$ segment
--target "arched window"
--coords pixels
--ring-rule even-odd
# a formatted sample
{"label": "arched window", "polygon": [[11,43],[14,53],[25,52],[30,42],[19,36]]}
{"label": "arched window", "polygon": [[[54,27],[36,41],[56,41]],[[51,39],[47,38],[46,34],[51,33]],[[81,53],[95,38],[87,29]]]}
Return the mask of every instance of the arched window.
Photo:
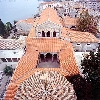
{"label": "arched window", "polygon": [[56,32],[54,30],[53,35],[53,37],[56,37]]}
{"label": "arched window", "polygon": [[42,62],[45,61],[44,56],[44,54],[40,54],[40,58]]}
{"label": "arched window", "polygon": [[45,37],[45,33],[46,32],[42,31],[42,37]]}
{"label": "arched window", "polygon": [[48,61],[52,61],[52,54],[48,53],[46,55],[46,59],[47,63]]}
{"label": "arched window", "polygon": [[50,31],[47,32],[47,37],[50,37]]}
{"label": "arched window", "polygon": [[53,58],[54,59],[52,60],[57,62],[57,54],[54,54]]}

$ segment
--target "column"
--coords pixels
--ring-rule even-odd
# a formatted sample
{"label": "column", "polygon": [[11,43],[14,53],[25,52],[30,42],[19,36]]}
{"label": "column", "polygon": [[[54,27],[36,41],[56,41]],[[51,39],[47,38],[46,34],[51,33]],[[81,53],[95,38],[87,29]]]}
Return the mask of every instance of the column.
{"label": "column", "polygon": [[45,37],[47,37],[47,32],[45,32]]}
{"label": "column", "polygon": [[18,57],[17,60],[18,62]]}
{"label": "column", "polygon": [[8,61],[5,57],[6,61],[7,63]]}
{"label": "column", "polygon": [[44,59],[46,63],[46,54],[44,54]]}
{"label": "column", "polygon": [[53,61],[54,53],[53,55],[52,53],[52,63]]}
{"label": "column", "polygon": [[53,30],[51,33],[51,37],[53,37]]}
{"label": "column", "polygon": [[57,61],[59,64],[59,57],[57,53]]}

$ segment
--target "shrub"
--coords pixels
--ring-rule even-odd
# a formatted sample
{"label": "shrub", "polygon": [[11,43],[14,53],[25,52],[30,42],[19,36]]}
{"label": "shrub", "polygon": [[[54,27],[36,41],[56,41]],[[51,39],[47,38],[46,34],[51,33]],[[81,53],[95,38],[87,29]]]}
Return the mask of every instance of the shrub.
{"label": "shrub", "polygon": [[8,74],[8,76],[12,76],[13,72],[13,68],[10,66],[5,65],[7,66],[4,68],[4,73],[7,77]]}

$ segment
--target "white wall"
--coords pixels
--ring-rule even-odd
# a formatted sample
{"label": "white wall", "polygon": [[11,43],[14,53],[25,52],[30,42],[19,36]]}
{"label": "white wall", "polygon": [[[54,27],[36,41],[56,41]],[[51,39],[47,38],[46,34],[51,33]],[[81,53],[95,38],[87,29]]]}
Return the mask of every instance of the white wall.
{"label": "white wall", "polygon": [[28,24],[24,22],[20,22],[16,24],[16,28],[18,31],[19,32],[25,33],[27,35],[30,31],[33,25],[34,24]]}
{"label": "white wall", "polygon": [[[0,58],[17,58],[21,58],[24,53],[24,50],[22,49],[18,49],[14,50],[0,50]],[[16,67],[18,63],[19,62],[4,62],[0,59],[0,71],[4,71],[2,70],[7,66],[5,65],[10,66],[12,65],[13,68],[17,68]]]}
{"label": "white wall", "polygon": [[20,57],[24,54],[24,50],[22,49],[18,49],[14,50],[0,50],[0,58],[22,58]]}
{"label": "white wall", "polygon": [[[90,45],[87,45],[87,43],[80,43],[80,45],[76,45],[79,43],[72,43],[75,51],[76,50],[77,50],[81,52],[85,52],[86,50],[90,50],[94,51],[98,48],[98,43],[90,43]],[[95,50],[93,50],[94,48]]]}

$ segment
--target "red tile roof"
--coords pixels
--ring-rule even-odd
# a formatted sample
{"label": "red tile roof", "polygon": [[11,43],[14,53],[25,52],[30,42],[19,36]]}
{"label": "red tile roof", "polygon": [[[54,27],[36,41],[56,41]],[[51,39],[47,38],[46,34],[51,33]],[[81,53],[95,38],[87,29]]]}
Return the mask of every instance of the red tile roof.
{"label": "red tile roof", "polygon": [[71,42],[79,42],[82,43],[80,42],[86,43],[84,42],[88,43],[86,42],[91,43],[98,43],[98,40],[92,33],[86,32],[75,31],[73,30],[67,29],[63,31],[66,31],[62,34],[64,38],[65,36],[67,39],[69,35],[69,37]]}
{"label": "red tile roof", "polygon": [[[56,38],[27,38],[27,49],[26,53],[21,59],[19,62],[17,67],[13,75],[12,80],[11,82],[17,84],[19,84],[28,78],[32,75],[35,73],[33,72],[44,70],[49,70],[56,71],[60,73],[65,76],[69,76],[77,74],[79,74],[79,70],[77,65],[76,64],[75,58],[73,54],[73,49],[72,44],[66,41],[66,42],[60,39]],[[38,56],[39,52],[59,52],[60,68],[36,68],[37,63],[38,59]],[[6,97],[7,99],[9,94],[8,92],[10,92],[9,88],[8,86],[7,94],[6,93]],[[39,51],[36,51],[37,50]]]}
{"label": "red tile roof", "polygon": [[45,9],[44,9],[41,14],[40,18],[37,20],[36,25],[40,25],[46,22],[46,21],[50,21],[53,22],[58,25],[63,25],[60,23],[60,19],[57,14],[56,10],[53,9],[49,7]]}
{"label": "red tile roof", "polygon": [[34,24],[34,18],[28,18],[24,20],[19,20],[16,24],[21,22],[25,22],[27,24]]}
{"label": "red tile roof", "polygon": [[[14,97],[19,84],[28,78],[32,75],[37,71],[47,70],[56,71],[64,76],[69,76],[79,74],[79,70],[77,64],[76,66],[76,61],[73,52],[73,48],[71,43],[62,39],[58,38],[49,38],[51,37],[45,38],[40,38],[34,37],[35,35],[35,28],[33,27],[29,35],[26,40],[26,52],[24,56],[22,57],[18,63],[17,67],[14,73],[10,83],[7,90],[5,100],[13,100]],[[36,64],[37,66],[39,52],[57,52],[59,53],[60,67],[61,68],[36,68]],[[50,20],[55,23],[61,25],[60,21],[59,23],[59,18],[56,14],[56,12],[50,8],[46,8],[42,13],[39,21],[38,24],[41,24],[49,19]],[[66,34],[66,30],[67,29],[63,28],[63,34]],[[68,37],[69,39],[69,36]]]}

